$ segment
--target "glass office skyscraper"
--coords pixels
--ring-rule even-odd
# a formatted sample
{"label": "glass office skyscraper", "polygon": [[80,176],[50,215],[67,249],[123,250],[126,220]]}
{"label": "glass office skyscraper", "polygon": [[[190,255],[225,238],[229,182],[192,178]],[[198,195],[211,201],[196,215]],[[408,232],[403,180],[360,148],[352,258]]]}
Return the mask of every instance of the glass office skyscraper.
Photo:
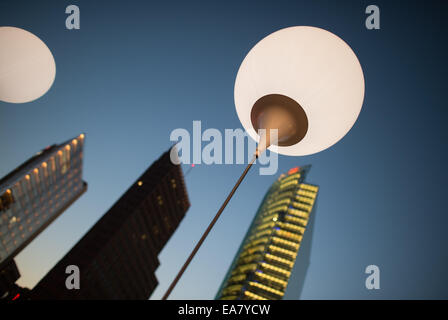
{"label": "glass office skyscraper", "polygon": [[86,191],[87,185],[82,179],[83,146],[85,137],[81,135],[62,144],[49,146],[31,158],[2,179],[0,181],[0,270],[11,263],[11,259],[17,254],[81,195]]}
{"label": "glass office skyscraper", "polygon": [[313,211],[319,187],[304,182],[305,178],[311,166],[291,168],[287,174],[282,174],[267,192],[238,251],[234,260],[216,296],[217,299],[240,300],[275,300],[283,298],[289,279],[306,231],[311,215],[315,215]]}
{"label": "glass office skyscraper", "polygon": [[[155,272],[159,264],[158,255],[177,228],[190,206],[181,166],[172,163],[170,157],[170,150],[166,152],[145,171],[129,188],[122,196],[79,241],[47,274],[32,290],[31,299],[63,299],[67,300],[86,299],[148,299],[158,283]],[[75,265],[79,268],[81,284],[79,290],[68,290],[66,286],[66,268],[70,265]]]}

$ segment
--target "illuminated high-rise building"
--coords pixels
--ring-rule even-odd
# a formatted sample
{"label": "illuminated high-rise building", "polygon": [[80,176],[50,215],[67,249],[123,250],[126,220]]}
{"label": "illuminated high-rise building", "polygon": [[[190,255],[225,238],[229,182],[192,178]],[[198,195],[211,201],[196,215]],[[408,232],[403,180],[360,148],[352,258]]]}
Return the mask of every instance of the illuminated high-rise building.
{"label": "illuminated high-rise building", "polygon": [[0,180],[0,270],[13,264],[13,258],[30,242],[87,190],[87,185],[82,179],[83,148],[85,136],[81,135],[62,144],[50,146],[41,151]]}
{"label": "illuminated high-rise building", "polygon": [[[99,220],[67,254],[62,258],[32,290],[31,299],[148,299],[158,283],[155,272],[159,264],[158,255],[179,225],[190,205],[181,166],[172,163],[169,150],[150,166],[129,188],[122,196]],[[79,269],[80,289],[68,290],[66,286],[67,273],[66,268],[71,265],[77,266]]]}
{"label": "illuminated high-rise building", "polygon": [[[282,174],[279,178],[270,188],[266,194],[216,296],[217,299],[238,300],[277,300],[283,298],[297,258],[302,253],[301,248],[306,236],[311,233],[309,229],[311,219],[314,215],[314,210],[318,190],[318,186],[305,183],[305,178],[311,166],[291,168],[287,174]],[[302,282],[304,277],[298,277]],[[308,251],[303,254],[309,254],[309,250],[303,250]],[[306,270],[307,265],[302,270]],[[307,263],[307,259],[303,260]]]}

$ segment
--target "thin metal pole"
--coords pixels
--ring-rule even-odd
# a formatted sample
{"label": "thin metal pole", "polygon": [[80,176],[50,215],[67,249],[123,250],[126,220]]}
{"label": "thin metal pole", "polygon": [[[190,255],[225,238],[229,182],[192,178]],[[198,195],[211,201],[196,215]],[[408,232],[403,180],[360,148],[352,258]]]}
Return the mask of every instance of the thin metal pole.
{"label": "thin metal pole", "polygon": [[171,284],[167,290],[161,300],[166,300],[174,288],[186,269],[197,252],[207,236],[217,221],[230,200],[250,169],[256,159],[255,155],[250,163],[249,163],[240,177],[229,194],[204,233],[198,242],[188,258]]}

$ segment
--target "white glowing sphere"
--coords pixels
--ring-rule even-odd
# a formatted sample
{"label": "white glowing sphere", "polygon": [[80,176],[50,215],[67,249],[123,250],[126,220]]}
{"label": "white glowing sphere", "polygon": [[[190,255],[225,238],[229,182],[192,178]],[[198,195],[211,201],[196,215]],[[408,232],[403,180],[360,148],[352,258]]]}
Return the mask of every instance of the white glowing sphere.
{"label": "white glowing sphere", "polygon": [[52,53],[42,40],[33,34],[25,30],[14,27],[0,27],[0,100],[12,103],[23,103],[32,101],[39,98],[47,92],[54,82],[56,71],[56,65]]}
{"label": "white glowing sphere", "polygon": [[270,150],[286,155],[296,156],[313,154],[330,147],[344,137],[354,124],[362,107],[364,96],[364,78],[361,66],[354,52],[342,39],[330,32],[320,28],[304,26],[297,26],[279,30],[269,35],[256,44],[247,55],[240,66],[236,79],[234,91],[234,96],[237,113],[244,128],[253,139],[258,140],[258,135],[251,124],[251,111],[254,104],[259,98],[269,94],[279,94],[287,96],[299,103],[305,112],[308,119],[308,130],[304,138],[296,144],[289,146],[270,146]]}

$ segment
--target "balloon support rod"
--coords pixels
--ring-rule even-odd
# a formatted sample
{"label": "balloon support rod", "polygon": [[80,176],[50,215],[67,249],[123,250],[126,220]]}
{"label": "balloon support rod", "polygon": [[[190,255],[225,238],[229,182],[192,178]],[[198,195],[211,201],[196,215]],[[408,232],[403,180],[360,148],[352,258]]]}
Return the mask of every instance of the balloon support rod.
{"label": "balloon support rod", "polygon": [[[178,282],[188,266],[194,257],[208,235],[232,197],[252,166],[255,161],[267,148],[266,143],[260,147],[257,145],[257,149],[252,159],[247,166],[242,174],[237,181],[229,194],[209,225],[196,245],[192,251],[184,264],[172,282],[163,296],[161,300],[166,300]],[[264,139],[263,138],[259,140],[261,141]],[[265,137],[264,141],[266,141]]]}

